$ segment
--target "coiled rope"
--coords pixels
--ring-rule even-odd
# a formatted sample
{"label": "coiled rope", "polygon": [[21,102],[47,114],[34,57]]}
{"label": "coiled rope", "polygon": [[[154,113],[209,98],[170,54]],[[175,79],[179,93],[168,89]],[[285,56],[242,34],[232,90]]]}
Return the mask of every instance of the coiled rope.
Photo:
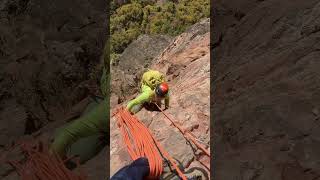
{"label": "coiled rope", "polygon": [[118,128],[119,126],[124,141],[127,147],[130,156],[133,161],[141,157],[145,157],[148,159],[150,168],[149,179],[155,179],[159,178],[163,170],[163,166],[162,155],[169,160],[170,164],[173,166],[180,178],[187,180],[186,176],[182,172],[178,167],[174,160],[168,153],[152,135],[148,128],[142,123],[133,115],[124,108],[120,108],[116,113]]}
{"label": "coiled rope", "polygon": [[[84,173],[80,171],[80,175],[75,174],[74,172],[65,167],[65,163],[72,158],[70,158],[63,160],[57,155],[50,153],[48,146],[42,143],[37,141],[31,142],[25,142],[20,143],[16,146],[11,149],[11,151],[17,147],[20,147],[21,151],[25,156],[25,160],[21,161],[14,161],[8,160],[10,161],[6,161],[15,168],[18,174],[22,180],[86,180],[87,178]],[[77,166],[79,166],[79,162],[77,162]]]}

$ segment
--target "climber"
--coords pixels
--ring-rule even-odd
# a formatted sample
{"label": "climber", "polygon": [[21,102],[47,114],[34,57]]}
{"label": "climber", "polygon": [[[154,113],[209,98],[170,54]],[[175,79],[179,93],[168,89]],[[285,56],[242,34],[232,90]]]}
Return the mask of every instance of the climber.
{"label": "climber", "polygon": [[[150,169],[149,171],[149,166],[148,159],[143,157],[134,161],[130,164],[122,168],[113,175],[110,180],[143,180],[149,175]],[[199,170],[195,170],[186,174],[188,180],[195,180],[200,179],[203,177],[203,173]],[[162,177],[160,179],[180,180],[181,179],[177,176],[173,176],[167,177],[166,178]],[[164,171],[170,172],[171,175],[171,171],[169,169]]]}
{"label": "climber", "polygon": [[[94,101],[88,105],[86,110],[79,118],[74,120],[65,126],[61,128],[59,128],[57,132],[53,142],[50,147],[50,152],[58,154],[60,157],[65,158],[67,154],[67,156],[79,156],[81,164],[85,162],[93,157],[101,151],[109,142],[108,124],[109,122],[109,82],[110,76],[108,76],[106,68],[104,68],[103,73],[101,79],[101,89],[104,99]],[[72,168],[73,164],[67,168]]]}
{"label": "climber", "polygon": [[161,107],[161,102],[164,98],[165,102],[165,109],[169,108],[169,89],[168,85],[165,80],[164,75],[158,71],[154,70],[149,70],[143,74],[141,82],[140,92],[141,94],[134,99],[129,102],[126,107],[128,111],[134,114],[138,112],[144,107],[147,109],[159,109],[152,104],[155,103],[160,107]]}

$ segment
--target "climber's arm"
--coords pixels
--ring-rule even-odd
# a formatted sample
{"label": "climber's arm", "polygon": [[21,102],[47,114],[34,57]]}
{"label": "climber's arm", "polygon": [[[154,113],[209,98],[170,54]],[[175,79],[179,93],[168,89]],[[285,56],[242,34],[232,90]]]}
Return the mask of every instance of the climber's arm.
{"label": "climber's arm", "polygon": [[169,103],[170,99],[169,95],[170,97],[169,93],[170,92],[168,92],[165,97],[165,109],[168,109],[169,107]]}
{"label": "climber's arm", "polygon": [[146,91],[144,92],[134,99],[130,101],[129,102],[127,105],[127,107],[126,107],[128,111],[133,112],[131,111],[134,106],[140,104],[142,104],[149,101],[151,97],[151,91],[149,92],[150,91]]}
{"label": "climber's arm", "polygon": [[109,113],[108,112],[108,104],[106,100],[105,100],[101,102],[101,103],[88,113],[77,119],[72,122],[67,126],[60,132],[58,133],[54,140],[53,144],[51,146],[51,151],[57,152],[56,153],[61,156],[64,156],[71,145],[79,139],[85,137],[86,137],[97,134],[107,129],[107,124],[109,123],[108,118]]}

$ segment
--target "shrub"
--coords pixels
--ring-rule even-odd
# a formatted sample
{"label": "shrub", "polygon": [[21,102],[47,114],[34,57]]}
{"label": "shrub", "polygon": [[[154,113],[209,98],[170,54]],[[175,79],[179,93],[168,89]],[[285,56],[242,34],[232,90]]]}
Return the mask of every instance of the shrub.
{"label": "shrub", "polygon": [[110,22],[111,36],[111,52],[114,58],[121,54],[127,46],[141,34],[165,34],[174,36],[183,32],[186,28],[202,19],[202,18],[210,16],[210,9],[209,0],[181,0],[169,1],[161,5],[156,4],[151,0],[131,0],[130,2],[118,7],[116,3],[111,4],[113,9]]}

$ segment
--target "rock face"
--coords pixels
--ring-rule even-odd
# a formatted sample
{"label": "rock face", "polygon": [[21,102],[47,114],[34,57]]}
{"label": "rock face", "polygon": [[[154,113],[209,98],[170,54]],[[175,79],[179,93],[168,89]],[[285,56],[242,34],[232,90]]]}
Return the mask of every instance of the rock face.
{"label": "rock face", "polygon": [[[94,92],[98,88],[94,86],[99,77],[96,72],[99,68],[96,67],[100,62],[103,47],[106,36],[106,25],[107,17],[105,13],[106,2],[98,0],[91,1],[85,0],[70,1],[60,0],[49,1],[51,2],[36,0],[3,0],[0,4],[0,86],[0,122],[1,124],[0,145],[5,145],[10,139],[19,137],[24,134],[30,134],[49,122],[59,119],[68,108],[87,96],[89,92]],[[17,127],[12,129],[11,125]]]}
{"label": "rock face", "polygon": [[[45,132],[52,134],[56,125],[65,123],[64,119],[70,108],[87,97],[89,93],[97,93],[99,89],[98,84],[101,58],[106,38],[107,26],[106,1],[98,0],[55,0],[51,1],[31,0],[1,0],[0,5],[0,125],[0,153],[8,143],[25,135],[30,134],[46,126]],[[11,170],[0,163],[0,180]],[[12,173],[7,178],[16,179],[16,174]]]}
{"label": "rock face", "polygon": [[[156,69],[165,74],[168,80],[171,91],[170,108],[165,112],[175,119],[174,120],[185,128],[190,130],[204,145],[209,145],[210,138],[209,123],[209,98],[210,92],[209,88],[210,80],[210,54],[209,50],[210,36],[210,26],[209,19],[206,19],[196,24],[184,33],[174,39],[161,54],[152,60],[149,68]],[[199,157],[200,161],[209,166],[210,160],[198,152],[194,152],[192,146],[186,143],[186,140],[180,132],[174,127],[170,125],[170,123],[161,112],[153,111],[148,111],[143,109],[135,115],[152,131],[155,138],[159,141],[172,157],[178,160],[185,169],[187,171],[193,168],[201,168],[204,172],[205,176],[209,176],[209,172],[197,161],[195,157]],[[123,143],[122,138],[116,123],[116,118],[111,118],[111,144],[110,151],[111,161],[110,165],[111,175],[125,165],[130,163],[131,160]],[[128,99],[121,105],[125,105],[129,99]]]}
{"label": "rock face", "polygon": [[111,68],[111,78],[112,76],[111,85],[111,95],[112,93],[111,107],[117,104],[122,102],[131,95],[138,91],[138,87],[140,82],[139,78],[146,69],[148,67],[149,67],[154,57],[158,56],[168,45],[171,42],[172,38],[162,35],[140,35],[138,39],[130,44],[121,55],[118,60],[119,64],[114,64]]}
{"label": "rock face", "polygon": [[212,110],[213,124],[214,154],[215,179],[232,180],[236,179],[251,180],[263,180],[267,179],[280,180],[294,179],[301,180],[318,179],[320,172],[319,150],[320,130],[318,124],[320,103],[319,84],[320,53],[319,49],[320,45],[320,2],[315,0],[303,1],[253,1],[243,0],[235,2],[219,0],[214,8],[214,14],[215,24],[213,28],[214,40],[212,46],[214,50],[213,56],[214,64],[212,77],[213,83],[213,101]]}
{"label": "rock face", "polygon": [[86,174],[88,178],[86,178],[91,180],[98,179],[108,179],[106,178],[109,173],[110,172],[107,172],[109,168],[109,161],[107,158],[107,153],[109,153],[109,148],[107,147],[103,149],[98,155],[91,159],[83,165],[82,164],[81,168],[84,169]]}

